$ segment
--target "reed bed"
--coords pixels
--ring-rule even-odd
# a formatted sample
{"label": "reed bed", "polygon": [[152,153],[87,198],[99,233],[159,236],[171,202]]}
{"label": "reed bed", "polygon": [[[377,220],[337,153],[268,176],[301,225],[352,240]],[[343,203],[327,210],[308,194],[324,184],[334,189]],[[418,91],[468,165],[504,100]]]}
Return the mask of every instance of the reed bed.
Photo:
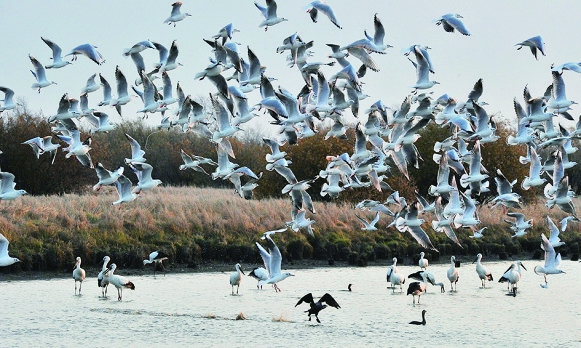
{"label": "reed bed", "polygon": [[[189,187],[160,187],[142,194],[134,201],[119,207],[110,205],[117,198],[113,187],[105,187],[99,192],[53,196],[25,196],[14,201],[0,202],[0,230],[11,241],[10,254],[23,260],[12,268],[18,270],[69,270],[76,256],[83,256],[83,266],[96,266],[105,254],[112,256],[118,265],[131,268],[142,268],[141,260],[153,250],[162,250],[171,255],[171,262],[195,267],[206,261],[235,262],[261,262],[255,244],[265,231],[282,228],[290,220],[291,198],[252,200],[241,199],[233,190]],[[365,265],[368,260],[413,257],[423,250],[410,235],[400,233],[392,227],[387,228],[392,218],[382,214],[377,231],[363,231],[356,214],[371,219],[374,213],[355,210],[353,205],[315,202],[316,214],[308,214],[314,221],[315,236],[311,237],[304,232],[278,234],[276,238],[285,260],[309,259],[328,260],[346,260],[354,264]],[[472,239],[470,230],[460,229],[456,232],[464,248],[454,245],[444,234],[434,232],[427,222],[424,226],[440,253],[427,252],[436,261],[441,254],[474,255],[479,252],[504,258],[539,251],[541,231],[548,234],[546,216],[550,216],[556,223],[566,215],[557,208],[547,209],[540,199],[538,204],[528,205],[519,210],[529,219],[534,219],[534,226],[525,237],[514,239],[505,219],[510,219],[500,207],[480,206],[479,213],[482,227],[487,226],[482,239]],[[563,255],[579,253],[580,226],[573,222],[560,238],[567,243],[560,251]],[[434,216],[426,213],[425,219],[430,222]]]}

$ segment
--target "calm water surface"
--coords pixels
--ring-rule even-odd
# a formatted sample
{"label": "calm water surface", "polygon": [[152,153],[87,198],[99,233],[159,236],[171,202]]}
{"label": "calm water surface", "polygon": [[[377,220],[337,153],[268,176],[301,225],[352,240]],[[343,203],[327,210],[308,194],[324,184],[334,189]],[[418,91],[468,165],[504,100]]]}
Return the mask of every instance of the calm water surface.
{"label": "calm water surface", "polygon": [[[270,287],[257,291],[255,279],[248,277],[243,278],[239,296],[230,295],[229,273],[169,274],[165,277],[141,276],[129,277],[137,287],[135,291],[125,290],[122,303],[117,301],[116,289],[110,286],[108,299],[101,298],[95,275],[85,279],[82,296],[74,296],[73,279],[6,281],[0,283],[3,326],[0,345],[4,347],[61,346],[94,347],[126,344],[132,346],[214,346],[227,347],[264,346],[290,347],[363,346],[446,346],[498,344],[505,346],[581,346],[581,262],[564,261],[561,267],[567,274],[548,276],[549,286],[545,289],[538,286],[545,281],[531,270],[541,261],[524,262],[528,270],[520,281],[518,297],[507,296],[506,285],[496,282],[511,262],[483,262],[492,272],[495,280],[482,289],[473,264],[466,262],[461,265],[457,292],[450,292],[446,274],[449,265],[430,265],[429,269],[446,287],[447,292],[442,294],[435,287],[429,286],[419,305],[412,305],[412,296],[406,296],[407,279],[403,294],[386,288],[386,267],[309,269],[292,271],[296,275],[280,283],[282,293],[275,293]],[[309,305],[294,307],[299,298],[310,291],[317,298],[327,292],[332,293],[342,309],[327,308],[318,315],[323,323],[309,322],[305,311]],[[408,325],[410,320],[421,320],[421,309],[427,309],[427,326]],[[406,275],[417,271],[417,267],[399,266],[399,271]],[[353,292],[345,291],[348,283],[353,283]],[[247,320],[234,320],[242,312]]]}

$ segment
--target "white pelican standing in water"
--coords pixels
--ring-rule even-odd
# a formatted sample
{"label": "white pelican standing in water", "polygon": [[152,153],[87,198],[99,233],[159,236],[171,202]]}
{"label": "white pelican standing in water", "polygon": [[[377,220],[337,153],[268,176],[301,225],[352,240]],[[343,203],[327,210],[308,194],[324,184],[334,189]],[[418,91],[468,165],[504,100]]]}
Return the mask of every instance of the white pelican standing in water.
{"label": "white pelican standing in water", "polygon": [[557,268],[561,262],[561,255],[556,253],[551,243],[547,238],[543,232],[541,235],[542,240],[541,247],[545,252],[545,259],[544,266],[537,265],[534,269],[535,274],[543,274],[545,282],[545,286],[541,285],[546,288],[548,283],[546,277],[547,274],[560,274],[565,272]]}
{"label": "white pelican standing in water", "polygon": [[245,274],[241,268],[241,265],[238,263],[235,265],[236,271],[231,273],[230,276],[230,284],[232,287],[232,295],[234,295],[233,287],[237,285],[237,290],[236,294],[238,295],[239,286],[241,282],[242,276],[242,275],[246,275]]}
{"label": "white pelican standing in water", "polygon": [[[499,280],[500,283],[504,282],[508,282],[509,286],[509,290],[513,296],[516,296],[517,288],[517,284],[521,277],[521,272],[520,267],[522,266],[526,271],[526,268],[520,260],[516,262],[511,264],[511,265]],[[512,285],[512,290],[511,288]]]}
{"label": "white pelican standing in water", "polygon": [[257,289],[262,289],[261,283],[259,282],[268,280],[269,277],[268,272],[264,267],[255,267],[248,275],[258,280],[257,287]]}
{"label": "white pelican standing in water", "polygon": [[125,277],[119,275],[113,274],[117,267],[114,263],[109,266],[109,270],[105,276],[108,282],[112,285],[116,287],[118,292],[118,301],[122,301],[122,291],[123,287],[128,288],[135,291],[135,285]]}
{"label": "white pelican standing in water", "polygon": [[422,270],[424,270],[428,267],[429,263],[427,259],[424,258],[425,254],[424,252],[420,252],[419,266]]}
{"label": "white pelican standing in water", "polygon": [[77,292],[77,282],[79,282],[79,296],[81,293],[82,282],[84,281],[86,274],[85,270],[81,267],[81,257],[77,257],[76,260],[75,268],[73,271],[73,276],[75,283],[75,295]]}
{"label": "white pelican standing in water", "polygon": [[493,277],[490,271],[485,267],[481,264],[482,254],[478,253],[476,259],[472,262],[477,264],[476,265],[476,271],[480,279],[481,279],[482,287],[485,288],[485,281],[493,281]]}
{"label": "white pelican standing in water", "polygon": [[457,268],[455,266],[455,256],[451,256],[451,263],[450,267],[447,272],[447,276],[450,281],[451,285],[451,291],[457,291],[457,282],[459,278],[459,272]]}
{"label": "white pelican standing in water", "polygon": [[97,277],[98,282],[98,286],[102,289],[102,296],[105,297],[107,293],[107,287],[109,284],[108,279],[106,279],[105,274],[107,273],[108,269],[108,264],[110,260],[110,256],[106,256],[102,259],[103,263],[102,269],[99,273]]}
{"label": "white pelican standing in water", "polygon": [[391,283],[392,291],[393,293],[395,289],[396,284],[400,286],[400,293],[403,292],[402,285],[403,284],[405,284],[405,276],[398,272],[397,265],[396,267],[397,262],[397,258],[395,256],[393,259],[393,265],[389,267],[387,273],[386,277],[388,282]]}

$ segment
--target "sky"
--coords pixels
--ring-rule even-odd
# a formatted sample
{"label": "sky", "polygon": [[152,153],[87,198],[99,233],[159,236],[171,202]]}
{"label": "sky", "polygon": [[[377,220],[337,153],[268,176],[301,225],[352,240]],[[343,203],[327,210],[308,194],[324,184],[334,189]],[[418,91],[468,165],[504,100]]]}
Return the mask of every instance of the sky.
{"label": "sky", "polygon": [[[336,28],[323,14],[314,24],[306,11],[307,2],[278,0],[278,16],[289,20],[265,29],[257,27],[263,18],[251,0],[183,1],[182,11],[192,14],[175,26],[162,23],[171,13],[171,1],[113,0],[91,1],[31,0],[27,1],[4,1],[0,3],[0,21],[4,29],[0,59],[0,85],[13,89],[17,99],[25,102],[29,110],[41,113],[47,117],[56,113],[61,96],[66,93],[77,99],[90,74],[100,73],[110,82],[116,95],[114,73],[117,64],[131,82],[138,76],[132,60],[122,55],[123,50],[145,39],[159,42],[169,48],[173,40],[177,40],[179,48],[178,62],[184,65],[169,73],[174,86],[179,80],[186,94],[202,98],[217,91],[208,80],[194,80],[195,74],[206,67],[212,54],[210,48],[202,39],[209,39],[229,22],[241,31],[234,34],[233,41],[240,43],[239,50],[245,58],[247,45],[253,50],[266,68],[266,74],[277,79],[272,85],[283,87],[296,95],[304,83],[296,67],[287,67],[285,54],[276,54],[276,47],[282,44],[283,39],[296,32],[306,41],[314,40],[312,61],[327,62],[330,49],[324,44],[331,43],[345,45],[362,38],[364,30],[373,31],[373,17],[376,12],[386,29],[385,41],[395,47],[386,50],[386,54],[372,56],[380,68],[379,72],[368,71],[363,80],[363,91],[371,96],[361,102],[363,110],[379,99],[387,106],[397,107],[411,91],[416,78],[414,67],[401,50],[413,44],[427,45],[436,72],[430,77],[440,83],[431,89],[435,98],[445,93],[459,100],[464,100],[478,79],[483,78],[484,92],[481,98],[489,104],[486,108],[489,114],[499,113],[514,120],[513,97],[523,102],[522,91],[527,84],[533,96],[541,96],[552,80],[550,66],[572,61],[581,61],[581,46],[576,42],[581,26],[578,16],[581,11],[581,2],[561,1],[415,1],[411,2],[376,0],[347,1],[327,0],[343,29]],[[47,78],[59,83],[43,89],[40,94],[30,87],[34,80],[28,54],[32,54],[45,65],[50,63],[51,52],[40,36],[58,43],[65,54],[77,45],[88,43],[95,45],[106,61],[101,67],[81,55],[73,64],[57,70],[47,70]],[[446,32],[433,21],[445,13],[459,13],[472,36]],[[536,60],[527,47],[517,51],[515,44],[537,35],[542,36],[546,46],[546,55]],[[581,74],[567,71],[564,75],[569,99],[581,101]],[[102,97],[102,90],[89,94],[89,106],[111,115],[113,123],[120,120],[115,110],[108,106],[96,107]],[[270,117],[263,116],[244,126],[270,133],[277,129],[269,124]],[[141,115],[135,112],[143,106],[139,99],[135,99],[124,108],[124,119],[140,119]],[[151,49],[142,52],[147,66],[152,68],[158,57],[157,52]],[[322,67],[327,78],[339,70],[336,65]],[[252,106],[260,100],[259,91],[249,93],[249,102]],[[156,125],[161,119],[161,115],[153,115],[146,121]],[[572,115],[578,117],[580,108],[574,105]],[[347,122],[356,123],[355,119],[347,112]],[[361,63],[354,58],[349,58],[357,67]],[[361,112],[362,121],[367,116]]]}

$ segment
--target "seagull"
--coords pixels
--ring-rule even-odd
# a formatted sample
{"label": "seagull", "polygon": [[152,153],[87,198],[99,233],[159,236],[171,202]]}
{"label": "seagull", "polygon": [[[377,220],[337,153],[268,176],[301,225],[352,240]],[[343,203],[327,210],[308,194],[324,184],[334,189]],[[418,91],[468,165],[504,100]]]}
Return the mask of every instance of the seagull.
{"label": "seagull", "polygon": [[149,40],[145,40],[139,42],[135,44],[130,48],[125,50],[123,53],[124,56],[129,56],[132,54],[141,52],[148,48],[156,49],[155,48],[155,47],[151,41]]}
{"label": "seagull", "polygon": [[196,171],[201,172],[207,175],[209,175],[204,169],[200,164],[207,163],[217,166],[217,163],[209,159],[206,159],[210,161],[208,162],[204,162],[203,160],[204,158],[199,156],[191,155],[193,156],[188,155],[182,148],[181,153],[181,155],[184,162],[184,164],[180,165],[179,169],[181,170],[185,170],[189,168],[190,168]]}
{"label": "seagull", "polygon": [[18,105],[20,105],[20,103],[14,102],[13,98],[14,96],[14,91],[8,87],[0,86],[0,91],[4,93],[3,105],[0,106],[0,114],[2,111],[14,109]]}
{"label": "seagull", "polygon": [[71,64],[71,62],[62,59],[62,52],[61,48],[57,44],[50,40],[42,37],[40,38],[51,48],[52,52],[52,60],[53,60],[52,64],[47,65],[46,64],[45,69],[57,68],[61,68],[67,65]]}
{"label": "seagull", "polygon": [[451,285],[451,291],[457,291],[457,282],[459,278],[459,272],[455,265],[455,256],[451,256],[451,263],[450,267],[447,272],[447,276],[450,281]]}
{"label": "seagull", "polygon": [[141,79],[143,83],[144,88],[143,95],[143,104],[144,104],[143,108],[137,111],[138,113],[141,112],[145,114],[149,113],[153,113],[157,112],[159,108],[163,107],[164,105],[162,100],[156,100],[155,98],[156,88],[151,81],[147,76],[143,70],[140,75],[141,75]]}
{"label": "seagull", "polygon": [[375,13],[374,18],[374,37],[370,37],[365,30],[364,33],[368,40],[370,40],[374,45],[376,47],[381,51],[383,51],[394,46],[384,43],[385,30],[379,17],[377,13]]}
{"label": "seagull", "polygon": [[132,183],[126,176],[122,175],[115,182],[115,186],[119,195],[119,199],[113,202],[112,205],[122,204],[123,203],[130,202],[136,199],[138,195],[132,192],[131,193],[131,189]]}
{"label": "seagull", "polygon": [[105,278],[105,275],[108,269],[108,264],[110,260],[110,256],[104,256],[103,261],[102,259],[103,264],[102,269],[98,274],[97,277],[98,283],[98,287],[100,287],[102,291],[102,296],[106,298],[107,290],[107,286],[109,285],[108,281],[109,280]]}
{"label": "seagull", "polygon": [[116,65],[115,74],[117,89],[117,98],[111,100],[110,105],[115,107],[119,115],[122,115],[121,110],[121,106],[125,105],[132,100],[133,96],[128,94],[128,86],[127,81],[125,76],[119,68],[120,67]]}
{"label": "seagull", "polygon": [[427,312],[426,310],[422,310],[422,321],[413,321],[409,322],[409,324],[418,325],[426,325],[425,313]]}
{"label": "seagull", "polygon": [[172,4],[172,10],[170,16],[162,23],[166,23],[169,25],[173,24],[174,28],[176,26],[176,22],[180,21],[187,17],[192,15],[188,13],[181,13],[180,9],[182,5],[182,1],[177,1]]}
{"label": "seagull", "polygon": [[534,57],[538,60],[538,54],[536,53],[540,52],[544,57],[545,55],[544,43],[543,41],[541,37],[542,36],[535,36],[514,45],[516,46],[520,46],[516,49],[519,50],[523,47],[527,46],[529,47]]}
{"label": "seagull", "polygon": [[318,23],[317,22],[318,13],[320,12],[326,15],[333,24],[340,29],[342,29],[331,7],[322,1],[314,1],[307,5],[307,11],[310,15],[311,19],[314,23]]}
{"label": "seagull", "polygon": [[42,87],[43,88],[57,83],[56,82],[47,80],[45,72],[45,68],[42,65],[36,58],[29,54],[29,58],[34,67],[34,71],[31,70],[31,72],[38,82],[34,83],[30,86],[34,89],[38,89],[39,94]]}
{"label": "seagull", "polygon": [[275,291],[280,292],[280,289],[277,285],[278,282],[282,281],[290,276],[295,276],[289,272],[281,273],[282,256],[279,249],[270,236],[269,234],[286,231],[286,228],[275,230],[266,232],[262,238],[266,240],[268,251],[257,242],[255,243],[263,260],[265,268],[268,272],[269,276],[267,280],[258,282],[261,287],[264,284],[273,284]]}
{"label": "seagull", "polygon": [[546,217],[549,228],[550,234],[548,239],[550,243],[553,248],[556,248],[565,244],[565,243],[560,240],[559,235],[561,231],[559,230],[551,218],[547,215]]}
{"label": "seagull", "polygon": [[152,179],[152,174],[153,168],[150,164],[139,162],[133,162],[129,164],[129,165],[136,175],[138,179],[138,182],[131,192],[133,194],[140,194],[144,190],[149,190],[163,183],[158,179]]}
{"label": "seagull", "polygon": [[448,13],[435,20],[436,25],[442,25],[442,26],[446,32],[454,32],[455,30],[466,36],[470,36],[471,34],[467,29],[464,24],[460,19],[464,17],[458,14]]}
{"label": "seagull", "polygon": [[77,59],[78,54],[84,55],[99,65],[102,65],[105,61],[100,53],[96,49],[97,47],[87,43],[78,46],[72,49],[66,56],[73,55],[73,61]]}
{"label": "seagull", "polygon": [[109,267],[105,277],[109,283],[117,288],[118,294],[118,301],[122,301],[122,292],[124,287],[135,291],[135,285],[125,277],[114,274],[114,272],[117,268],[116,264],[112,263]]}
{"label": "seagull", "polygon": [[229,282],[232,287],[232,295],[234,295],[233,287],[237,285],[237,290],[236,294],[238,295],[239,286],[241,282],[242,276],[240,275],[244,274],[245,275],[244,271],[241,268],[241,266],[238,262],[235,266],[236,271],[231,273],[230,276]]}
{"label": "seagull", "polygon": [[[14,182],[15,177],[12,173],[4,172],[0,172],[0,200],[13,200],[23,195],[29,194],[25,190],[21,189],[17,190],[14,188],[16,184]],[[2,248],[0,248],[0,258],[2,253],[1,252]],[[6,246],[7,249],[7,243]]]}
{"label": "seagull", "polygon": [[86,274],[85,270],[81,267],[81,257],[77,257],[76,260],[75,268],[73,271],[73,278],[75,282],[75,296],[77,293],[77,282],[79,282],[79,288],[78,292],[80,296],[81,292],[82,282],[84,281]]}
{"label": "seagull", "polygon": [[265,27],[265,31],[267,31],[269,26],[272,26],[287,20],[286,18],[278,17],[276,11],[277,13],[277,5],[276,1],[272,0],[266,0],[266,7],[262,6],[256,2],[254,2],[255,6],[260,10],[265,19],[259,24],[259,27]]}
{"label": "seagull", "polygon": [[9,242],[7,238],[1,233],[0,234],[0,267],[10,266],[11,265],[20,261],[18,258],[9,256],[8,251]]}
{"label": "seagull", "polygon": [[422,270],[424,270],[428,267],[429,263],[428,259],[426,259],[424,258],[425,254],[424,252],[420,252],[420,257],[418,262],[419,266]]}
{"label": "seagull", "polygon": [[141,150],[141,146],[139,144],[136,140],[126,133],[125,134],[126,138],[129,140],[131,149],[131,158],[125,158],[124,160],[126,164],[130,164],[136,162],[144,163],[146,160],[143,156],[145,155],[145,151]]}
{"label": "seagull", "polygon": [[318,317],[318,313],[322,310],[328,306],[334,307],[338,309],[341,308],[337,302],[329,293],[325,293],[317,302],[314,301],[312,293],[308,293],[299,300],[295,306],[296,307],[304,302],[310,304],[310,309],[304,312],[308,313],[309,321],[311,321],[311,315],[315,315],[316,320],[319,324],[320,322]]}
{"label": "seagull", "polygon": [[546,275],[551,274],[560,274],[565,272],[557,268],[561,262],[561,257],[560,253],[556,254],[553,245],[543,232],[541,235],[542,242],[541,247],[545,252],[545,259],[544,266],[537,265],[534,269],[535,274],[543,274],[546,285],[547,282]]}
{"label": "seagull", "polygon": [[483,238],[483,234],[482,232],[488,227],[484,227],[478,230],[474,229],[472,229],[473,235],[471,235],[468,237],[475,239],[479,239]]}
{"label": "seagull", "polygon": [[179,65],[182,65],[180,63],[176,63],[177,55],[178,57],[179,52],[177,44],[177,40],[173,41],[166,59],[162,62],[160,67],[159,68],[159,72],[162,73],[166,71],[168,71],[176,69]]}
{"label": "seagull", "polygon": [[110,171],[103,167],[104,166],[99,162],[95,168],[97,175],[99,179],[98,183],[93,186],[93,191],[99,191],[103,185],[111,185],[115,183],[119,177],[123,175],[124,167],[120,167],[114,171]]}
{"label": "seagull", "polygon": [[487,286],[485,286],[485,281],[493,281],[493,277],[490,271],[485,267],[481,264],[482,255],[483,254],[479,253],[476,258],[472,263],[476,263],[476,272],[481,280],[482,286],[483,288]]}
{"label": "seagull", "polygon": [[166,254],[162,251],[154,251],[149,254],[148,259],[143,260],[143,265],[149,264],[153,263],[154,264],[153,269],[154,267],[154,277],[157,267],[158,263],[160,265],[164,273],[164,277],[166,272],[163,263],[164,260],[168,260],[168,255]]}
{"label": "seagull", "polygon": [[80,139],[80,133],[78,129],[73,129],[75,130],[70,131],[70,136],[58,135],[56,136],[63,141],[64,141],[70,145],[62,150],[67,152],[65,158],[69,158],[74,155],[82,165],[86,167],[92,168],[94,167],[89,153],[91,149],[90,145],[92,141],[91,137],[88,137],[85,141],[81,142]]}
{"label": "seagull", "polygon": [[377,227],[376,229],[375,224],[379,221],[380,213],[381,212],[377,211],[373,220],[370,222],[356,214],[356,217],[365,225],[360,229],[365,230],[369,230],[369,231],[373,230],[377,230]]}

